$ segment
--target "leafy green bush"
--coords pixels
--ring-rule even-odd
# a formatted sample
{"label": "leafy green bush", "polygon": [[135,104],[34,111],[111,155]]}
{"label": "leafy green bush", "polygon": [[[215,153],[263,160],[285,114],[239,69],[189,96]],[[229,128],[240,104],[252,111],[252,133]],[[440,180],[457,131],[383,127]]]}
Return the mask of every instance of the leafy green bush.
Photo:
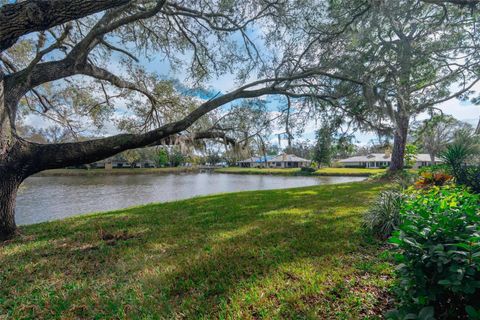
{"label": "leafy green bush", "polygon": [[306,173],[312,173],[316,171],[316,169],[312,167],[301,167],[301,172]]}
{"label": "leafy green bush", "polygon": [[455,174],[456,180],[458,184],[461,184],[469,188],[473,192],[480,194],[480,165],[473,165],[471,166],[462,166],[456,169]]}
{"label": "leafy green bush", "polygon": [[[409,319],[417,319],[413,317],[408,318],[408,313],[412,312],[418,315],[420,311],[429,316],[433,311],[435,319],[467,318],[467,313],[473,316],[480,308],[480,196],[469,193],[465,189],[453,186],[443,186],[417,191],[411,191],[409,198],[402,202],[400,213],[402,223],[390,241],[397,246],[396,259],[399,263],[398,270],[399,281],[397,291],[401,306],[400,311]],[[389,318],[398,318],[398,314]]]}
{"label": "leafy green bush", "polygon": [[401,192],[394,190],[388,190],[382,192],[364,216],[364,226],[378,237],[384,239],[388,238],[392,232],[400,223],[400,208],[403,198],[403,196]]}

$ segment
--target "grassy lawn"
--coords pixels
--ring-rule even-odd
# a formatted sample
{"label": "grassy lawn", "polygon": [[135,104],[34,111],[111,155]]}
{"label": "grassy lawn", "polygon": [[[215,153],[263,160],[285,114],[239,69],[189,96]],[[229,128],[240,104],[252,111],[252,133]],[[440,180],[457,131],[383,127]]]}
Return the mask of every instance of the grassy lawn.
{"label": "grassy lawn", "polygon": [[107,170],[103,169],[56,169],[43,171],[35,175],[38,176],[77,176],[100,175],[122,175],[145,174],[164,174],[179,173],[198,172],[198,168],[192,167],[168,167],[166,168],[127,168]]}
{"label": "grassy lawn", "polygon": [[[216,169],[215,172],[222,173],[250,174],[256,174],[279,175],[297,175],[302,174],[299,168],[288,168],[284,169],[270,168],[248,168],[231,167],[227,168]],[[323,168],[318,170],[310,175],[337,176],[369,176],[378,173],[385,172],[385,169],[378,169],[356,168]]]}
{"label": "grassy lawn", "polygon": [[117,211],[22,227],[22,237],[0,246],[0,314],[13,319],[73,318],[98,319],[178,319],[378,319],[387,302],[386,293],[392,282],[392,267],[382,257],[381,248],[365,239],[360,230],[361,217],[369,202],[383,186],[378,183],[363,182],[293,189],[222,194],[163,204],[154,204]]}
{"label": "grassy lawn", "polygon": [[336,175],[347,176],[368,176],[379,173],[382,173],[386,171],[386,169],[382,169],[362,168],[323,168],[316,171],[315,174],[320,175],[332,175],[332,176]]}

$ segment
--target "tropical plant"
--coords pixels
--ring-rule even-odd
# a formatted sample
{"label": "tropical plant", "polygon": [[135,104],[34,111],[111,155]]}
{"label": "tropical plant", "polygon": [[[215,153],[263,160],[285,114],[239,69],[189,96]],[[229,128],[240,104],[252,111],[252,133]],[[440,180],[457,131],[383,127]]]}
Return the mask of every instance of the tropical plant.
{"label": "tropical plant", "polygon": [[474,135],[470,132],[466,130],[459,130],[456,134],[453,142],[447,146],[446,150],[440,153],[440,158],[453,170],[454,176],[456,170],[479,154],[480,150],[479,145],[478,136]]}
{"label": "tropical plant", "polygon": [[382,239],[388,238],[400,223],[400,207],[404,197],[400,191],[394,190],[388,190],[382,192],[366,213],[364,217],[364,226],[372,232],[373,234]]}
{"label": "tropical plant", "polygon": [[438,172],[434,173],[430,172],[422,172],[419,179],[415,182],[415,186],[417,189],[424,188],[428,188],[434,186],[442,186],[453,181],[454,176],[444,173]]}
{"label": "tropical plant", "polygon": [[400,313],[407,314],[412,313],[417,314],[422,310],[428,310],[432,319],[451,319],[466,318],[468,312],[472,312],[479,309],[480,305],[480,196],[472,194],[460,187],[451,186],[435,187],[429,189],[412,191],[408,198],[402,202],[400,213],[402,223],[389,241],[397,246],[396,258],[398,265],[398,275],[399,279],[396,290],[400,304]]}

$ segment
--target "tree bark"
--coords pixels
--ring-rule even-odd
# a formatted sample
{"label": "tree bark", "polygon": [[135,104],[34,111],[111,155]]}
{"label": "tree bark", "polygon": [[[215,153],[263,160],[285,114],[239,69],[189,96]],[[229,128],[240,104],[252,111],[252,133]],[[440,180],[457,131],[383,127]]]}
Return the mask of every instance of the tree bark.
{"label": "tree bark", "polygon": [[403,169],[404,165],[405,148],[406,146],[408,130],[409,120],[407,116],[397,118],[396,125],[397,127],[394,134],[394,141],[392,153],[391,163],[389,168],[389,172],[394,173],[399,171]]}
{"label": "tree bark", "polygon": [[10,116],[5,99],[4,80],[2,71],[0,68],[0,241],[10,238],[14,233],[16,229],[14,214],[16,193],[19,185],[11,174],[11,168],[8,168],[7,162],[10,156],[10,149],[13,144],[13,136],[11,127]]}
{"label": "tree bark", "polygon": [[19,37],[32,32],[46,30],[52,27],[102,11],[112,8],[128,4],[132,0],[29,0],[3,5],[0,9],[0,51],[7,49],[15,43]]}
{"label": "tree bark", "polygon": [[1,172],[2,179],[0,179],[0,241],[6,240],[12,238],[16,231],[15,215],[15,211],[16,197],[18,189],[23,179],[19,177],[13,176],[7,176],[6,172]]}

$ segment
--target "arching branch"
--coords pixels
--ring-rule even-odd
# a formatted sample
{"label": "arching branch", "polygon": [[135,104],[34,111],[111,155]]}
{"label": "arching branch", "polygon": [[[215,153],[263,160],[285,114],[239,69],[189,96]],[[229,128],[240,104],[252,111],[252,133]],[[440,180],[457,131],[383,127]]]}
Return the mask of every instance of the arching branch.
{"label": "arching branch", "polygon": [[112,8],[128,4],[133,0],[30,0],[3,5],[0,9],[0,52],[11,46],[22,36],[32,32],[46,30],[55,26]]}

